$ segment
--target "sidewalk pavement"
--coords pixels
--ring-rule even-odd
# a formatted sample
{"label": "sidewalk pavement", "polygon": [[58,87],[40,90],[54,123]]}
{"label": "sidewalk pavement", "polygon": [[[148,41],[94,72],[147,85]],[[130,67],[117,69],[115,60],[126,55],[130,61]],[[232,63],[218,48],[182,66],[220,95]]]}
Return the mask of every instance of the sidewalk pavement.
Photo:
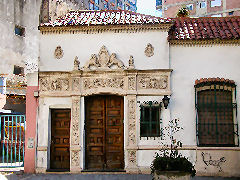
{"label": "sidewalk pavement", "polygon": [[[100,173],[102,174],[96,173],[91,173],[73,174],[67,173],[69,174],[52,173],[40,174],[26,174],[18,172],[8,173],[10,172],[0,172],[0,180],[152,180],[152,176],[148,174],[108,174]],[[193,180],[240,180],[240,178],[236,178],[210,177],[202,177],[196,176],[191,179]]]}

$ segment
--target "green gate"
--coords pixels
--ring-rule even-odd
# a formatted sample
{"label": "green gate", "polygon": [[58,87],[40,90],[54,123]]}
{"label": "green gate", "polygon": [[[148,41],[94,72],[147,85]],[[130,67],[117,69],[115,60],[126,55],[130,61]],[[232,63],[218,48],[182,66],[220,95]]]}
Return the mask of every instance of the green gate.
{"label": "green gate", "polygon": [[1,130],[0,137],[1,141],[0,158],[0,168],[3,167],[23,167],[24,165],[24,155],[25,135],[25,115],[0,115],[0,120],[1,118],[0,125],[0,132]]}

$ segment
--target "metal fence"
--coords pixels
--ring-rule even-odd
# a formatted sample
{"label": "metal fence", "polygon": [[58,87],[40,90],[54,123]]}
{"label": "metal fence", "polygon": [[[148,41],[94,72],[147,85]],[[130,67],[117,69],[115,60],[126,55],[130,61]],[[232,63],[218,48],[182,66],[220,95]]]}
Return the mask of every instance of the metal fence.
{"label": "metal fence", "polygon": [[0,157],[0,167],[23,167],[24,165],[24,155],[25,135],[25,115],[0,115],[0,120],[1,118],[0,125],[0,132],[1,130],[0,137],[1,142]]}

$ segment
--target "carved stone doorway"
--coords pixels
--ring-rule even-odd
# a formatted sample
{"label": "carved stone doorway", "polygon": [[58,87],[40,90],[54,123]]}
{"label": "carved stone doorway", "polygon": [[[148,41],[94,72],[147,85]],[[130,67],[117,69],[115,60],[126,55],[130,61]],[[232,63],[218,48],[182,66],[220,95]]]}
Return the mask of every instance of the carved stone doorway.
{"label": "carved stone doorway", "polygon": [[86,126],[86,170],[101,171],[116,171],[124,169],[124,149],[123,134],[124,130],[123,121],[123,97],[119,96],[111,96],[100,95],[96,96],[90,96],[85,98],[85,102],[86,108],[85,112],[86,122],[85,120]]}

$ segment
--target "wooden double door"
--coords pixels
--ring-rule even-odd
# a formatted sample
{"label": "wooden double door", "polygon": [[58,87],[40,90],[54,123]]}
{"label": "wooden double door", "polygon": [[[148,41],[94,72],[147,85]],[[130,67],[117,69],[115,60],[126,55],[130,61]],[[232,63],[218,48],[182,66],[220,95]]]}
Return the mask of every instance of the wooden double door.
{"label": "wooden double door", "polygon": [[85,109],[86,125],[85,129],[86,145],[86,170],[101,170],[105,171],[124,170],[124,156],[123,133],[123,97],[117,96],[100,96],[90,96],[85,98],[85,103],[86,107]]}
{"label": "wooden double door", "polygon": [[50,157],[50,169],[55,170],[69,170],[70,168],[70,128],[71,110],[69,109],[52,109],[51,112],[51,136]]}

